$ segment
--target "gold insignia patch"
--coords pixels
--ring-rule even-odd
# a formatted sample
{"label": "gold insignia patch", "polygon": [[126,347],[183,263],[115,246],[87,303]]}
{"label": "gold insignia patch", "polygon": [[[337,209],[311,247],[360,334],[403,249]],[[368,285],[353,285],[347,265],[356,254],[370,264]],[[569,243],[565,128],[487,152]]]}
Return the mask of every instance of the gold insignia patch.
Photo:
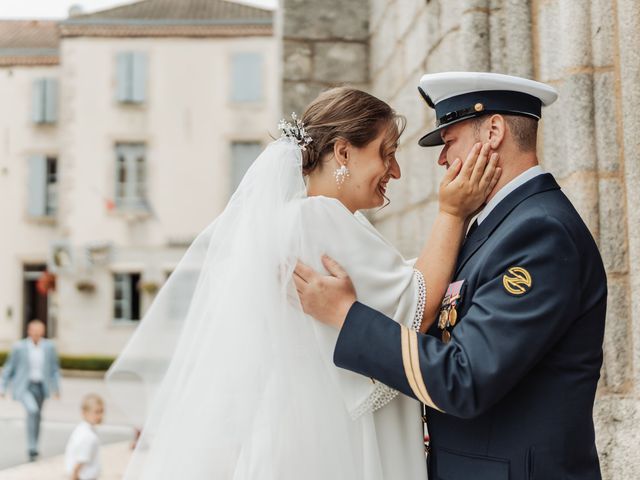
{"label": "gold insignia patch", "polygon": [[521,295],[526,293],[532,288],[532,280],[531,276],[527,270],[521,267],[511,267],[503,277],[503,284],[508,293],[515,295]]}

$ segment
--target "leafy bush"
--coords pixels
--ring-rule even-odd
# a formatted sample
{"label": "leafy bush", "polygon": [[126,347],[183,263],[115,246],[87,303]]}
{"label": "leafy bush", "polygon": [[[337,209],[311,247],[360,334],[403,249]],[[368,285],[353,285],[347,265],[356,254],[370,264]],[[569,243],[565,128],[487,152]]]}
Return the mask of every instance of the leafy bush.
{"label": "leafy bush", "polygon": [[[112,357],[96,356],[64,356],[64,355],[60,357],[60,367],[64,369],[68,369],[90,371],[106,371],[116,359]],[[2,366],[6,361],[8,357],[9,353],[0,351],[0,366]]]}
{"label": "leafy bush", "polygon": [[94,356],[60,356],[60,367],[64,369],[82,370],[89,371],[107,371],[113,362],[116,359],[112,357]]}

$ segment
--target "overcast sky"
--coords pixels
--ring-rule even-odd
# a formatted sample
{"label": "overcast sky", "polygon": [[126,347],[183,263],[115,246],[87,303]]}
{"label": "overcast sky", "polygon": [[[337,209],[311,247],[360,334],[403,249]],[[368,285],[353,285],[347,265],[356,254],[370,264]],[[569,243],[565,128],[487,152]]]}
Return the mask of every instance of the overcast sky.
{"label": "overcast sky", "polygon": [[[135,3],[131,0],[0,0],[0,18],[67,18],[69,8],[73,5],[80,5],[85,12],[90,12],[128,3]],[[238,2],[264,7],[275,8],[278,0],[243,0]]]}

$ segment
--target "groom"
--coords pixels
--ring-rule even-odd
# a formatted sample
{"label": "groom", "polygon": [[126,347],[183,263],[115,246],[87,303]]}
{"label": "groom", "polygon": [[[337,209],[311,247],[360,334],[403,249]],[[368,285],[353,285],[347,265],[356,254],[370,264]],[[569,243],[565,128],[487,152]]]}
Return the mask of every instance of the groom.
{"label": "groom", "polygon": [[437,116],[437,128],[420,139],[420,146],[444,145],[437,163],[448,167],[456,157],[463,158],[476,141],[489,142],[493,151],[499,152],[503,176],[469,231],[458,259],[454,280],[443,302],[441,313],[426,335],[418,334],[358,301],[347,272],[329,258],[322,260],[332,276],[323,276],[299,263],[296,283],[304,310],[323,322],[341,329],[333,357],[338,366],[376,379],[424,403],[430,437],[429,478],[447,480],[545,480],[564,479],[597,480],[601,478],[594,437],[592,410],[601,365],[607,290],[605,273],[597,247],[589,231],[552,176],[539,168],[536,153],[537,124],[543,107],[557,98],[553,88],[530,80],[495,74],[454,72],[423,76],[419,91]]}

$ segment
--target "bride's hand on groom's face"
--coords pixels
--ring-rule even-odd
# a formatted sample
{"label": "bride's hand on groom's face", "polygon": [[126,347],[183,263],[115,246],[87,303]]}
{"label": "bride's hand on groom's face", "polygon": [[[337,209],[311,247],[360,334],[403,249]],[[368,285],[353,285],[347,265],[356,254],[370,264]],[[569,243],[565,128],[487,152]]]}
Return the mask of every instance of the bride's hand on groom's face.
{"label": "bride's hand on groom's face", "polygon": [[326,324],[341,329],[349,310],[356,300],[356,293],[350,278],[344,270],[336,261],[325,255],[322,259],[323,265],[331,275],[322,275],[303,263],[298,261],[293,276],[297,292],[304,312],[309,315]]}
{"label": "bride's hand on groom's face", "polygon": [[487,198],[496,185],[501,175],[501,168],[497,167],[498,159],[498,153],[489,154],[490,148],[489,143],[483,144],[479,142],[473,146],[464,163],[458,158],[447,171],[440,185],[439,196],[440,210],[449,214],[465,219],[475,212],[485,203]]}

